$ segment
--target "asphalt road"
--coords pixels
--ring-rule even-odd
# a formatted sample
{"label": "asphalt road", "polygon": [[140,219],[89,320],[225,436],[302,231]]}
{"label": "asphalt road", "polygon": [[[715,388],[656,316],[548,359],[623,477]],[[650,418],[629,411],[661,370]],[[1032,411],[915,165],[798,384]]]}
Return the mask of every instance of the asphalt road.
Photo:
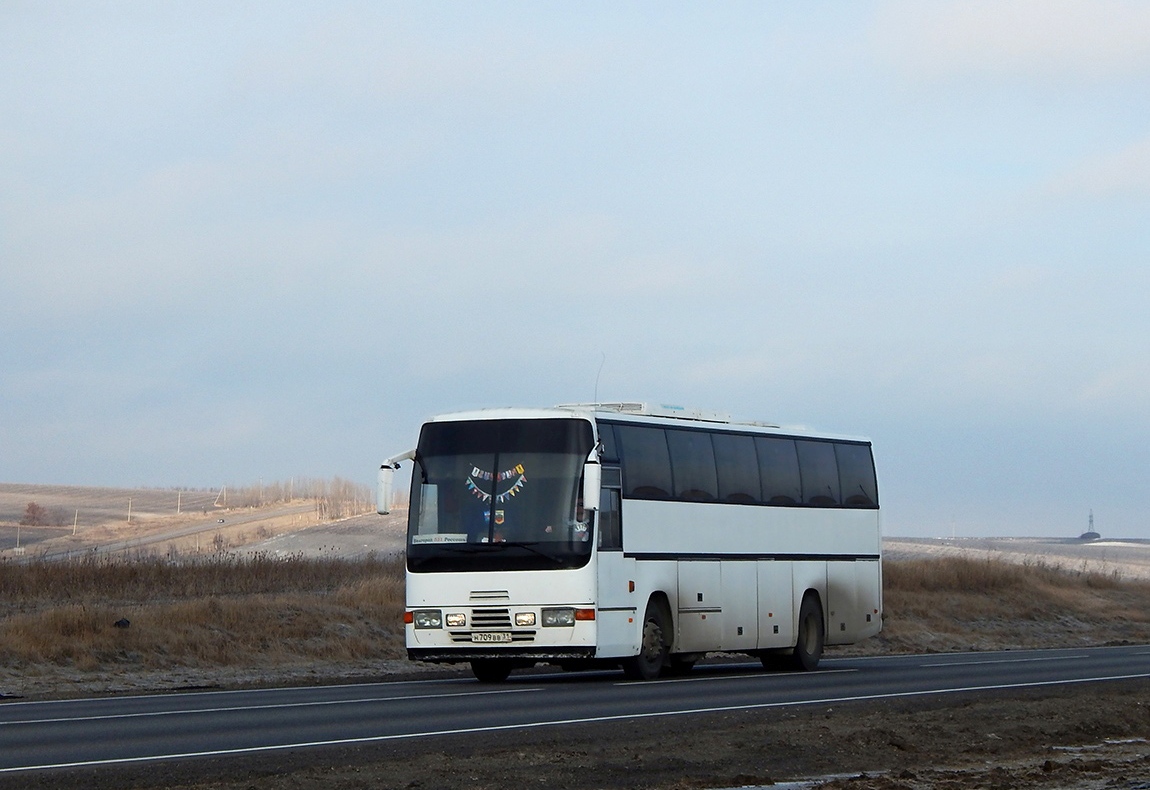
{"label": "asphalt road", "polygon": [[519,674],[502,684],[486,685],[464,678],[316,687],[33,702],[0,702],[0,774],[209,756],[220,757],[323,746],[348,745],[453,734],[778,707],[1055,685],[1150,677],[1150,645],[1105,648],[837,659],[824,661],[816,673],[768,673],[755,664],[703,664],[687,677],[645,682],[624,681],[620,673]]}

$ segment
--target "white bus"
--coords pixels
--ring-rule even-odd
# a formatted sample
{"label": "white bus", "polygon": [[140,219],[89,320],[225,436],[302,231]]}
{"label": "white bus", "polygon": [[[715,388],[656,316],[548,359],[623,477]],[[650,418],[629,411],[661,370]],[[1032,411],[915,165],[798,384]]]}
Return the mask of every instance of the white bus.
{"label": "white bus", "polygon": [[881,630],[881,548],[877,485],[869,440],[811,434],[665,406],[619,403],[561,406],[553,409],[496,409],[438,416],[422,425],[416,449],[385,461],[379,474],[378,511],[389,511],[393,471],[405,459],[413,462],[406,554],[406,642],[409,659],[432,662],[468,662],[480,681],[501,681],[514,669],[545,661],[570,669],[613,664],[639,680],[688,670],[709,651],[744,653],[759,657],[765,665],[814,670],[826,645],[850,644]]}

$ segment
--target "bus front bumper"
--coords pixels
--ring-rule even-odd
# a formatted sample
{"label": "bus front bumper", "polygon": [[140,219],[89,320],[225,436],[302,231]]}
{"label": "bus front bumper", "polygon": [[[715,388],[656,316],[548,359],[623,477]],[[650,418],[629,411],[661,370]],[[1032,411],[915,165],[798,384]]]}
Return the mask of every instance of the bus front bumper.
{"label": "bus front bumper", "polygon": [[407,652],[409,660],[434,663],[452,663],[468,661],[475,659],[503,659],[537,661],[545,661],[590,659],[595,657],[595,648],[577,646],[551,647],[545,646],[496,648],[485,646],[438,648],[408,648]]}

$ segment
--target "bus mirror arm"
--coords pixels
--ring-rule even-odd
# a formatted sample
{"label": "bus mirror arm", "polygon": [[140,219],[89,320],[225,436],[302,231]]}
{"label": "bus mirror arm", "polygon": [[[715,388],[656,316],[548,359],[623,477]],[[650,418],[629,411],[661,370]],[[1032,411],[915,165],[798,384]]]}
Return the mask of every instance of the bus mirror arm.
{"label": "bus mirror arm", "polygon": [[381,515],[389,514],[391,506],[394,471],[399,468],[399,462],[413,459],[415,455],[415,450],[411,450],[388,459],[380,467],[378,474],[377,497],[377,512]]}

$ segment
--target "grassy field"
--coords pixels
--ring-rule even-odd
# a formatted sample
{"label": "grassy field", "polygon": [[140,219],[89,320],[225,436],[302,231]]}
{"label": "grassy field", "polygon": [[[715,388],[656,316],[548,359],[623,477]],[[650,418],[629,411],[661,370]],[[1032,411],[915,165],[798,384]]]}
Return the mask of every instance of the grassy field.
{"label": "grassy field", "polygon": [[68,687],[85,688],[85,679],[95,683],[134,676],[139,680],[127,686],[146,686],[143,677],[199,677],[199,682],[222,669],[245,669],[250,679],[311,665],[348,665],[402,657],[403,570],[396,559],[319,559],[257,557],[225,557],[172,564],[160,558],[92,557],[64,562],[0,563],[0,693],[50,692],[57,676],[62,690]]}
{"label": "grassy field", "polygon": [[907,560],[884,560],[884,630],[876,639],[850,649],[877,652],[911,653],[975,650],[1037,648],[1150,642],[1150,580],[1125,578],[1118,573],[1071,569],[1039,560],[1022,564],[998,558],[933,557]]}
{"label": "grassy field", "polygon": [[[229,556],[171,564],[162,558],[91,557],[60,562],[0,563],[0,694],[38,695],[124,689],[274,682],[296,678],[327,680],[415,669],[403,660],[403,568],[396,558],[277,558],[259,555],[250,557]],[[833,650],[849,653],[897,653],[1093,645],[1123,642],[1150,643],[1150,581],[1126,580],[1114,574],[1069,571],[1042,563],[1018,564],[994,560],[949,557],[884,562],[884,632],[863,644]]]}

